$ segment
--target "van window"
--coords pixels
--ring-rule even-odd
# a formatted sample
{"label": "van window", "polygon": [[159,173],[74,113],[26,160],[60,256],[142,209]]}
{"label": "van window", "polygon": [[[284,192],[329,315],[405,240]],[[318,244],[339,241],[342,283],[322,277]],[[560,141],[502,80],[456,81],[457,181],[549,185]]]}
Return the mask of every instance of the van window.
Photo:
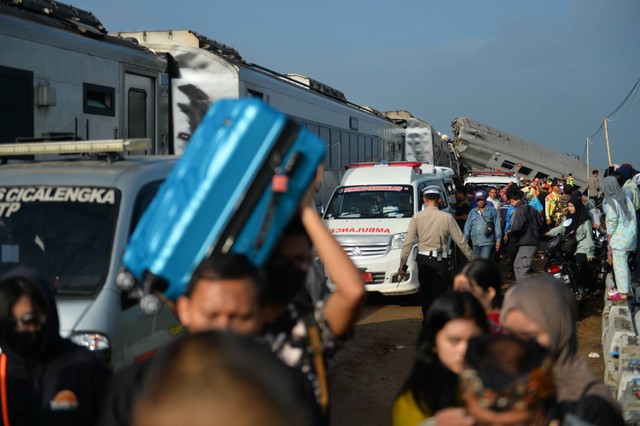
{"label": "van window", "polygon": [[[421,182],[418,188],[418,192],[422,197],[422,192],[426,187],[434,185],[440,187],[441,193],[441,197],[442,201],[441,208],[448,208],[449,204],[447,196],[448,194],[444,190],[442,186],[442,180],[429,180]],[[421,199],[420,207],[422,211],[424,202]],[[455,190],[451,193],[455,193]]]}
{"label": "van window", "polygon": [[414,212],[413,187],[409,185],[370,185],[368,186],[359,186],[339,187],[332,198],[325,214],[325,219],[336,218],[344,219],[351,218],[373,219],[388,218],[410,218]]}
{"label": "van window", "polygon": [[90,295],[98,292],[104,285],[109,268],[111,253],[121,197],[119,189],[113,188],[67,186],[5,186],[0,188],[0,273],[4,273],[18,265],[34,268],[47,278],[57,295]]}
{"label": "van window", "polygon": [[142,215],[153,199],[157,192],[160,186],[164,180],[159,180],[150,182],[143,186],[139,191],[135,202],[130,226],[129,235],[131,235],[135,229]]}

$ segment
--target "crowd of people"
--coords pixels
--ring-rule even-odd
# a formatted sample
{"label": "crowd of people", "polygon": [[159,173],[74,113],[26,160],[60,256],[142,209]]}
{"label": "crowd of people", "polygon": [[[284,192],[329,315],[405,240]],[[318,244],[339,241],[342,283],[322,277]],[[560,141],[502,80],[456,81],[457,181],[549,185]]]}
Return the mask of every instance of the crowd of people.
{"label": "crowd of people", "polygon": [[[215,255],[204,260],[193,273],[186,292],[171,306],[186,331],[184,335],[149,359],[114,372],[93,353],[60,337],[57,311],[51,285],[30,269],[18,268],[0,278],[0,425],[298,425],[325,425],[330,423],[329,370],[335,353],[351,335],[366,293],[360,272],[325,227],[311,203],[313,184],[263,269],[240,254]],[[595,170],[584,194],[573,189],[571,176],[550,182],[537,180],[486,191],[459,187],[455,215],[441,211],[441,188],[428,186],[423,193],[425,208],[411,219],[397,274],[407,274],[404,267],[416,244],[418,276],[422,292],[423,319],[413,364],[390,409],[392,425],[554,424],[623,425],[621,410],[605,386],[589,372],[586,362],[578,355],[576,329],[578,309],[569,290],[549,275],[531,275],[531,263],[545,235],[566,234],[576,238],[575,256],[585,274],[594,258],[592,229],[598,228],[608,235],[607,262],[612,265],[616,285],[607,296],[616,301],[628,297],[632,276],[629,258],[636,256],[639,201],[638,173],[629,164],[608,170],[601,182]],[[506,258],[517,282],[506,292],[498,261]],[[325,270],[336,287],[331,293],[325,285]],[[450,251],[450,240],[458,247],[459,254]]]}
{"label": "crowd of people", "polygon": [[[629,164],[607,169],[603,180],[594,169],[584,193],[576,190],[572,175],[549,181],[537,179],[486,191],[470,187],[458,187],[454,218],[459,230],[447,229],[462,256],[440,259],[451,270],[458,269],[451,283],[438,285],[444,290],[428,303],[413,366],[393,405],[392,422],[395,426],[416,425],[513,424],[540,425],[556,424],[599,425],[624,425],[619,405],[604,384],[591,374],[584,359],[578,356],[576,326],[579,308],[569,288],[549,274],[531,274],[531,264],[545,238],[558,235],[575,240],[571,248],[585,285],[594,291],[603,284],[594,280],[595,245],[592,236],[595,230],[606,233],[608,242],[602,261],[612,266],[615,288],[609,288],[607,297],[614,301],[628,298],[637,249],[640,174]],[[424,225],[438,226],[433,222],[434,212],[426,210],[415,217],[407,235],[418,240],[418,257],[435,249],[419,232],[432,233]],[[504,259],[516,282],[503,294],[503,281],[498,263]],[[430,277],[424,285],[434,286]]]}

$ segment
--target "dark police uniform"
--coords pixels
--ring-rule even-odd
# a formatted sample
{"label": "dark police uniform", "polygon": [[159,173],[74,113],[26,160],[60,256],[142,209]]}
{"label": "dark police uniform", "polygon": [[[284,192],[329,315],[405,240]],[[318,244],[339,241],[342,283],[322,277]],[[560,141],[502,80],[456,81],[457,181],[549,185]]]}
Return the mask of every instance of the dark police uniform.
{"label": "dark police uniform", "polygon": [[[441,211],[436,207],[428,207],[423,211],[413,216],[410,222],[401,255],[400,264],[400,270],[405,265],[416,239],[418,240],[418,253],[417,257],[418,277],[422,294],[422,309],[424,317],[431,303],[435,298],[449,290],[451,286],[451,280],[449,268],[450,253],[448,249],[449,236],[468,259],[472,259],[472,252],[452,214]],[[441,196],[441,189],[436,186],[429,186],[424,190],[423,195],[430,194],[437,194]]]}

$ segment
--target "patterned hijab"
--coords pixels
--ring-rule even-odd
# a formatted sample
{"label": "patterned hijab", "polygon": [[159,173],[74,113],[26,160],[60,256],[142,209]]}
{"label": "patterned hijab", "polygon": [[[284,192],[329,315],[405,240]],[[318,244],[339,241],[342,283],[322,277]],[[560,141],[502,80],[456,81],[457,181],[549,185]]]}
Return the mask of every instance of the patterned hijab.
{"label": "patterned hijab", "polygon": [[604,199],[607,205],[612,206],[618,205],[624,216],[628,220],[630,220],[632,216],[627,206],[625,194],[618,182],[616,178],[612,176],[607,176],[602,182],[602,186],[604,195]]}
{"label": "patterned hijab", "polygon": [[[585,387],[596,379],[590,372],[586,361],[578,355],[577,350],[578,346],[576,328],[578,313],[576,304],[572,294],[567,287],[549,275],[542,275],[527,279],[509,289],[506,295],[501,312],[501,323],[510,311],[517,310],[521,312],[534,322],[551,336],[549,350],[554,361],[553,373],[559,401],[574,401],[578,399]],[[609,391],[601,382],[589,388],[588,395],[598,395],[609,402],[615,407],[616,405]]]}

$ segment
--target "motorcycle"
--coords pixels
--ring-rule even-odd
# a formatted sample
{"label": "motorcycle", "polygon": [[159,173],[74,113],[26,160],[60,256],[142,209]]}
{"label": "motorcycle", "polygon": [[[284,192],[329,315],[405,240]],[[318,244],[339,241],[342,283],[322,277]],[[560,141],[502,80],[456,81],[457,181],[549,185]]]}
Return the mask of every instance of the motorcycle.
{"label": "motorcycle", "polygon": [[[558,279],[570,289],[577,303],[580,304],[585,301],[585,290],[577,263],[574,255],[577,244],[575,237],[571,238],[572,234],[566,235],[562,234],[552,237],[548,242],[544,252],[545,259],[548,259],[545,265],[545,272],[553,276]],[[564,226],[569,226],[570,222],[565,221]]]}

